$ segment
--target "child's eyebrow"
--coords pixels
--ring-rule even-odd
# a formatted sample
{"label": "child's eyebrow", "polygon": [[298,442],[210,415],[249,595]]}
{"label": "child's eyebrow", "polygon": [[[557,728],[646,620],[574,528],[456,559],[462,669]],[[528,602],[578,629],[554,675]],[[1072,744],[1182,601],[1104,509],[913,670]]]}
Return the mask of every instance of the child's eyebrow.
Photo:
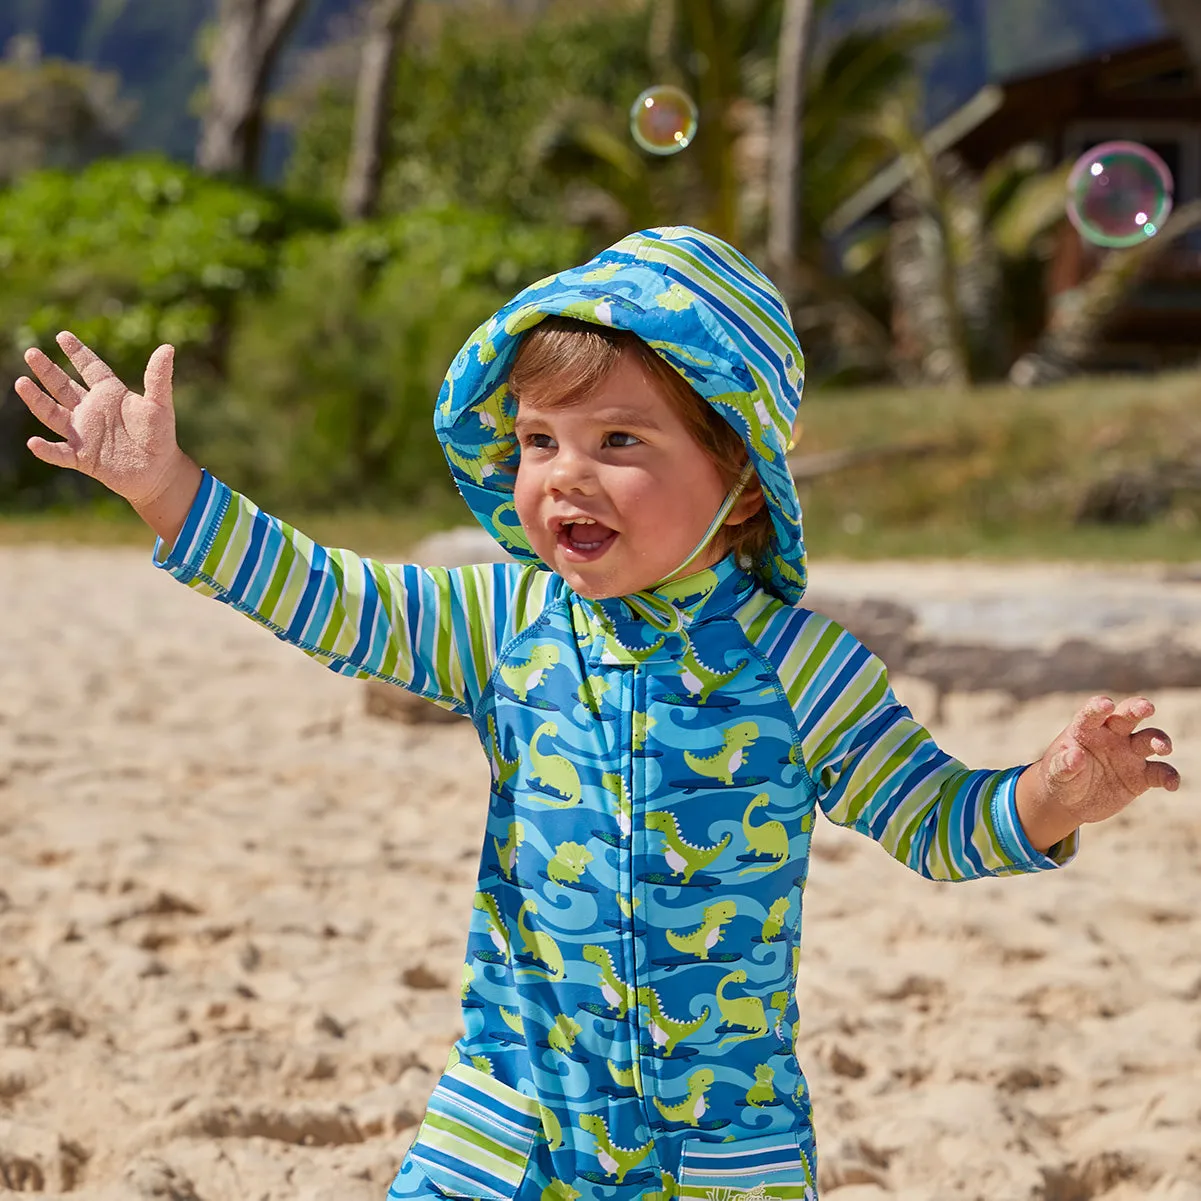
{"label": "child's eyebrow", "polygon": [[659,429],[658,423],[643,410],[632,407],[616,406],[599,410],[592,415],[595,421],[600,424],[625,427],[629,426],[647,429]]}

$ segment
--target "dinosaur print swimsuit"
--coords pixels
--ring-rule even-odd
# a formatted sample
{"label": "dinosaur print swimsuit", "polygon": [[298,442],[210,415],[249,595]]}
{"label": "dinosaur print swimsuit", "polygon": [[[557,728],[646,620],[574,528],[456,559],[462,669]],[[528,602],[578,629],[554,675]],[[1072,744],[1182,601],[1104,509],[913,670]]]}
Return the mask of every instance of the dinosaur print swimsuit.
{"label": "dinosaur print swimsuit", "polygon": [[[517,562],[449,570],[387,565],[316,545],[207,474],[175,547],[156,546],[156,561],[186,584],[232,605],[341,674],[386,679],[472,718],[492,768],[487,817],[460,990],[464,1029],[389,1194],[394,1199],[454,1197],[514,1201],[814,1198],[817,1160],[808,1091],[794,1052],[802,902],[816,811],[879,841],[896,859],[933,879],[957,880],[1054,868],[1074,854],[1074,840],[1043,856],[1028,844],[1015,812],[1018,769],[973,772],[940,750],[890,691],[882,664],[845,630],[799,604],[806,580],[799,507],[784,460],[801,384],[801,354],[776,291],[741,255],[710,236],[685,228],[634,234],[586,265],[528,288],[473,336],[450,368],[435,420],[457,483],[475,514]],[[555,312],[633,330],[669,361],[743,434],[773,516],[771,561],[748,572],[732,558],[651,592],[600,601],[583,600],[534,558],[512,511],[512,474],[499,468],[513,451],[505,380],[520,333]]]}

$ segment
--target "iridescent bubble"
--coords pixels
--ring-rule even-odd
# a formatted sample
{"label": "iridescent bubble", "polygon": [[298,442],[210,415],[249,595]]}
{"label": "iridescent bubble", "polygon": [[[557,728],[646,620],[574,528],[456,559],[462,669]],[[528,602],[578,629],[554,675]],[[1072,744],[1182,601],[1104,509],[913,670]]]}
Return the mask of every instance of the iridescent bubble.
{"label": "iridescent bubble", "polygon": [[685,91],[672,85],[660,84],[648,88],[641,93],[632,105],[630,115],[631,134],[640,147],[650,153],[658,155],[670,155],[685,149],[692,141],[697,130],[698,114],[696,104]]}
{"label": "iridescent bubble", "polygon": [[1086,152],[1074,166],[1068,181],[1068,217],[1083,237],[1096,245],[1109,248],[1128,248],[1145,242],[1159,232],[1172,209],[1174,185],[1171,172],[1160,156],[1145,146],[1132,142],[1114,141],[1099,145]]}

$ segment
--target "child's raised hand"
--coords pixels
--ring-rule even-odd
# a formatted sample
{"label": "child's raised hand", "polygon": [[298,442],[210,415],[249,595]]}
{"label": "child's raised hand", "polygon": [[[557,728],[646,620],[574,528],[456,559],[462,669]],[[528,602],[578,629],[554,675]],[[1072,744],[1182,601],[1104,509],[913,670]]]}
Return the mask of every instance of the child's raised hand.
{"label": "child's raised hand", "polygon": [[145,394],[136,394],[122,383],[107,364],[69,332],[58,334],[57,341],[84,382],[81,386],[39,349],[30,349],[23,357],[43,387],[26,377],[16,380],[15,389],[24,403],[44,426],[65,440],[56,443],[35,436],[26,443],[33,454],[46,463],[76,470],[92,477],[137,507],[152,504],[168,487],[184,456],[177,445],[172,397],[173,347],[161,345],[152,355],[145,370]]}
{"label": "child's raised hand", "polygon": [[1171,753],[1172,743],[1166,732],[1154,728],[1136,729],[1156,711],[1147,698],[1129,698],[1116,705],[1109,697],[1092,697],[1051,745],[1039,762],[1029,767],[1018,781],[1017,804],[1022,823],[1034,847],[1044,851],[1083,824],[1103,821],[1121,811],[1134,799],[1152,787],[1175,791],[1180,785],[1179,773],[1169,763],[1149,758]]}

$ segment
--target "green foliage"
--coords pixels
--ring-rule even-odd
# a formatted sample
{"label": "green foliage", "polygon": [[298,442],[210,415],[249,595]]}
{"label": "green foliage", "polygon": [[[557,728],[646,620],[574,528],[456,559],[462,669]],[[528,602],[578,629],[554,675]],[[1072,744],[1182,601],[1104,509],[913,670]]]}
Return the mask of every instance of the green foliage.
{"label": "green foliage", "polygon": [[1146,475],[1187,457],[1187,448],[1201,442],[1201,422],[1195,401],[1199,377],[1194,373],[1148,378],[1087,378],[1029,392],[997,385],[960,392],[936,388],[885,388],[816,392],[802,404],[803,431],[798,450],[803,455],[853,448],[925,446],[932,452],[911,458],[888,457],[818,479],[801,489],[807,541],[813,554],[855,556],[996,554],[1034,557],[1195,558],[1201,494],[1181,492],[1173,508],[1152,523],[1133,530],[1077,525],[1079,506],[1096,483],[1122,473]]}
{"label": "green foliage", "polygon": [[[426,205],[458,205],[536,220],[562,219],[563,188],[554,175],[540,168],[538,151],[560,112],[581,98],[625,112],[647,82],[645,18],[618,6],[600,8],[567,6],[528,24],[502,21],[499,14],[450,14],[426,41],[408,47],[398,66],[390,132],[391,143],[382,204],[386,212]],[[337,198],[344,174],[352,115],[351,96],[345,91],[329,90],[299,131],[287,178],[288,185],[303,194]]]}
{"label": "green foliage", "polygon": [[215,470],[270,506],[307,509],[445,502],[451,495],[449,476],[431,427],[434,402],[450,361],[471,332],[523,285],[577,260],[582,250],[576,232],[512,224],[498,217],[459,210],[418,210],[404,215],[349,228],[333,236],[313,235],[296,238],[287,248],[277,291],[245,311],[231,343],[228,382],[217,396],[198,393],[181,399],[181,440]]}
{"label": "green foliage", "polygon": [[[163,341],[176,344],[181,370],[219,370],[222,345],[238,301],[272,285],[282,244],[297,229],[331,227],[334,219],[322,210],[262,191],[205,178],[183,167],[152,158],[99,161],[77,175],[52,171],[31,174],[0,196],[0,268],[5,282],[0,294],[0,328],[8,334],[0,347],[0,372],[9,380],[25,371],[20,355],[31,344],[52,350],[55,333],[67,327],[103,354],[121,376],[136,385],[150,352]],[[77,481],[32,459],[18,443],[40,427],[13,401],[0,408],[0,496],[22,491],[47,496],[59,485],[73,491]]]}

